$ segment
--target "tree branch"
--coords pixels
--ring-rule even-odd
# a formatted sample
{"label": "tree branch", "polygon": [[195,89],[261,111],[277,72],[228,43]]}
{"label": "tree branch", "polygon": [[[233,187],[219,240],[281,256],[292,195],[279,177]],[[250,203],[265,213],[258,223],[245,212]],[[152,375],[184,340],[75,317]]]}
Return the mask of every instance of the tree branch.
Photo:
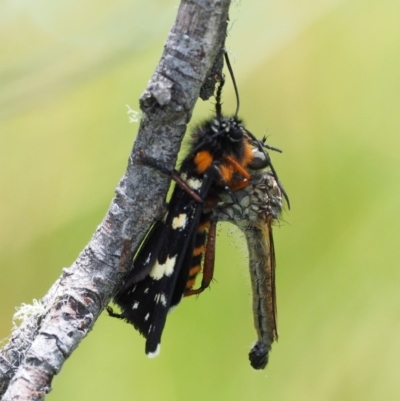
{"label": "tree branch", "polygon": [[165,196],[169,185],[169,178],[145,166],[138,164],[140,152],[145,149],[147,155],[162,160],[172,167],[175,163],[180,144],[200,91],[202,99],[212,95],[214,84],[214,71],[222,66],[222,49],[225,41],[230,0],[182,0],[175,23],[171,30],[161,59],[140,101],[140,105],[144,115],[135,144],[129,159],[127,169],[116,190],[116,195],[102,223],[97,229],[91,240],[71,267],[66,269],[37,306],[24,307],[23,311],[27,315],[19,327],[14,329],[8,344],[0,350],[0,393],[3,401],[16,400],[42,400],[50,390],[53,376],[59,373],[65,361],[93,327],[96,320],[119,286],[125,273],[130,266],[133,251],[141,242],[154,219],[162,215]]}

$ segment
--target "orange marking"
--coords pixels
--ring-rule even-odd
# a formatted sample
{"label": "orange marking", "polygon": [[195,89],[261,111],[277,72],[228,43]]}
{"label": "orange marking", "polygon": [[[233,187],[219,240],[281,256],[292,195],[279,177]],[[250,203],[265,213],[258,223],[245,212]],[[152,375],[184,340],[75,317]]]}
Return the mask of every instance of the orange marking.
{"label": "orange marking", "polygon": [[224,164],[223,165],[219,167],[220,173],[223,180],[227,183],[229,183],[230,182],[235,171],[232,165]]}
{"label": "orange marking", "polygon": [[197,256],[204,253],[206,249],[207,248],[203,245],[201,246],[200,246],[196,248],[194,248],[193,252],[193,256]]}
{"label": "orange marking", "polygon": [[196,172],[200,174],[207,170],[211,165],[213,161],[213,158],[209,151],[201,151],[196,154],[194,161],[196,165]]}
{"label": "orange marking", "polygon": [[191,279],[187,281],[186,286],[186,290],[189,290],[194,286],[195,282],[195,278],[193,279]]}
{"label": "orange marking", "polygon": [[189,274],[189,279],[191,278],[195,279],[195,277],[192,277],[198,274],[202,269],[201,265],[197,265],[195,266],[194,266],[190,269]]}
{"label": "orange marking", "polygon": [[252,150],[254,148],[247,142],[246,144],[245,142],[244,151],[243,164],[244,166],[248,166],[252,161],[254,158],[254,154]]}
{"label": "orange marking", "polygon": [[209,230],[211,224],[210,221],[206,221],[204,222],[198,226],[198,227],[197,231],[201,233],[205,231],[205,230]]}
{"label": "orange marking", "polygon": [[249,179],[250,179],[250,175],[240,163],[230,156],[228,155],[229,156],[225,156],[225,158],[236,170],[238,172],[242,174],[244,178]]}
{"label": "orange marking", "polygon": [[247,187],[250,183],[250,181],[246,180],[240,180],[242,181],[238,181],[229,186],[232,191],[237,191]]}

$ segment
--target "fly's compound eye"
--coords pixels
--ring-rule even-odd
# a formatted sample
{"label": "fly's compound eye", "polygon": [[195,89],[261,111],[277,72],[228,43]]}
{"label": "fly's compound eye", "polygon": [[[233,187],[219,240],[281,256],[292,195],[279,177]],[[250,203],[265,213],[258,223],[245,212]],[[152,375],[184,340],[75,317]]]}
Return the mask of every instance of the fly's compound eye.
{"label": "fly's compound eye", "polygon": [[267,167],[271,164],[270,158],[267,152],[263,152],[258,149],[259,148],[254,148],[253,151],[253,158],[249,164],[248,167],[253,170],[258,170],[263,169]]}

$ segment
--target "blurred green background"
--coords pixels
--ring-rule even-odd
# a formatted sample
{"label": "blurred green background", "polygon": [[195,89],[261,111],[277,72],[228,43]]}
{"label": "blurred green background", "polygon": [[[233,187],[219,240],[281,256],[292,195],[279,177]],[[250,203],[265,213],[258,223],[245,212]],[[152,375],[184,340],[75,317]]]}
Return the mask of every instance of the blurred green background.
{"label": "blurred green background", "polygon": [[[161,356],[151,361],[144,356],[144,339],[130,326],[103,315],[55,379],[48,400],[217,400],[345,401],[400,400],[400,256],[398,207],[400,203],[399,173],[400,161],[400,2],[363,0],[298,0],[280,1],[250,0],[233,4],[228,44],[241,96],[241,112],[249,129],[260,137],[268,131],[269,143],[285,151],[271,156],[292,202],[292,211],[283,213],[281,225],[275,228],[279,327],[280,339],[273,347],[268,368],[260,373],[251,369],[246,356],[255,338],[251,312],[251,295],[244,240],[231,225],[220,225],[215,284],[198,299],[186,299],[169,318],[163,337]],[[126,103],[138,111],[138,100],[159,59],[179,2],[175,1],[51,1],[5,0],[0,3],[0,237],[1,305],[0,338],[8,337],[15,307],[42,297],[66,265],[70,265],[90,238],[108,208],[116,186],[125,169],[138,125],[127,122]],[[199,103],[191,125],[210,114],[213,101]],[[236,103],[229,83],[224,95],[224,111],[233,112]]]}

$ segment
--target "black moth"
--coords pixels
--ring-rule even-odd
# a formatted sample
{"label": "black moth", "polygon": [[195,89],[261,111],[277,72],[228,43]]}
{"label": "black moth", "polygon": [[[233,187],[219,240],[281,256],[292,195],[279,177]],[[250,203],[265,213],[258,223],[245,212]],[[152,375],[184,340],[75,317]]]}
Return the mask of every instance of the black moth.
{"label": "black moth", "polygon": [[[213,275],[216,220],[213,220],[213,208],[218,200],[219,194],[226,193],[235,199],[235,192],[247,186],[251,177],[248,169],[262,169],[269,166],[278,184],[278,179],[266,149],[278,150],[257,139],[249,131],[244,128],[236,113],[231,117],[223,116],[221,110],[221,96],[224,83],[223,77],[219,77],[217,84],[215,116],[195,129],[192,135],[191,147],[178,172],[168,170],[160,161],[144,156],[142,162],[169,174],[176,182],[167,213],[162,220],[155,221],[134,259],[132,268],[127,275],[123,285],[114,298],[115,303],[122,309],[120,314],[114,313],[111,308],[107,308],[110,315],[125,320],[133,325],[146,339],[145,353],[150,357],[156,356],[160,351],[160,343],[168,312],[178,304],[184,296],[198,294],[208,287]],[[233,81],[238,101],[237,90],[229,60],[225,53],[225,59]],[[202,282],[199,288],[193,288],[196,277],[202,271]]]}

